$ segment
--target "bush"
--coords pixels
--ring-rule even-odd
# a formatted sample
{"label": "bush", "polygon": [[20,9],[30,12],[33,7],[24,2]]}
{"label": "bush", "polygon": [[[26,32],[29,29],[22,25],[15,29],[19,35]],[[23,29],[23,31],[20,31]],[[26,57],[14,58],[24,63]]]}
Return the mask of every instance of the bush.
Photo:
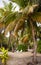
{"label": "bush", "polygon": [[27,45],[25,44],[19,44],[17,48],[17,50],[22,51],[20,50],[24,51],[27,51]]}
{"label": "bush", "polygon": [[41,40],[39,40],[38,43],[37,51],[40,53],[41,53]]}
{"label": "bush", "polygon": [[0,50],[2,53],[1,55],[0,53],[0,57],[1,59],[3,64],[6,65],[6,61],[8,58],[8,50],[5,50],[5,48],[0,48]]}

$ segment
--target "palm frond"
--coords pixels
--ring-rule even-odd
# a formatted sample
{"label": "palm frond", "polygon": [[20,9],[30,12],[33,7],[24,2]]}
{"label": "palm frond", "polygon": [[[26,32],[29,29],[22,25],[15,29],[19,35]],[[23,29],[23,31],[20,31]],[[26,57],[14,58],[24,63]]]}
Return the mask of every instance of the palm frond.
{"label": "palm frond", "polygon": [[32,19],[37,22],[40,22],[41,24],[41,12],[37,12],[32,15]]}
{"label": "palm frond", "polygon": [[16,25],[18,20],[15,20],[9,24],[6,28],[5,31],[5,35],[9,32],[13,30],[14,29]]}
{"label": "palm frond", "polygon": [[[7,19],[5,19],[5,21],[4,21],[6,25],[6,29],[5,32],[7,33],[8,31],[12,31],[18,22],[19,19],[21,18],[22,14],[17,12],[14,13],[8,17],[7,17]],[[12,20],[12,18],[14,19]],[[5,21],[6,21],[6,22]]]}
{"label": "palm frond", "polygon": [[[26,12],[25,12],[25,8],[23,12],[24,14],[23,15],[21,18],[19,19],[18,23],[16,24],[16,27],[15,26],[14,32],[19,30],[18,29],[20,29],[24,23],[26,19],[28,19],[28,16],[34,12],[34,10],[37,7],[37,5],[30,6],[29,9],[26,10]],[[25,12],[25,13],[24,12]]]}
{"label": "palm frond", "polygon": [[29,1],[30,0],[12,0],[10,1],[14,2],[20,6],[20,7],[25,8],[27,5]]}
{"label": "palm frond", "polygon": [[2,8],[0,8],[0,18],[2,18],[4,14],[4,9]]}
{"label": "palm frond", "polygon": [[5,28],[5,24],[1,23],[0,24],[0,30]]}
{"label": "palm frond", "polygon": [[34,5],[32,4],[36,5],[34,4],[39,4],[39,0],[9,0],[13,2],[14,2],[20,6],[20,7],[24,8],[29,4],[30,5]]}
{"label": "palm frond", "polygon": [[[14,29],[14,32],[17,32],[18,30],[21,29],[21,28],[23,25],[26,19],[28,19],[28,16],[34,12],[34,10],[38,5],[34,5],[29,7],[29,9],[27,9],[27,10],[26,9],[27,7],[24,9],[24,11],[23,11],[21,16],[17,18],[17,20],[15,20],[15,22],[14,21],[7,26],[6,32],[7,32]],[[25,10],[27,11],[25,12]],[[17,14],[17,13],[16,13]],[[16,19],[16,18],[15,19]],[[12,25],[11,25],[12,24]]]}
{"label": "palm frond", "polygon": [[12,21],[15,19],[16,19],[17,15],[16,17],[16,12],[14,13],[11,12],[11,13],[8,14],[8,12],[6,16],[4,16],[3,20],[6,26]]}

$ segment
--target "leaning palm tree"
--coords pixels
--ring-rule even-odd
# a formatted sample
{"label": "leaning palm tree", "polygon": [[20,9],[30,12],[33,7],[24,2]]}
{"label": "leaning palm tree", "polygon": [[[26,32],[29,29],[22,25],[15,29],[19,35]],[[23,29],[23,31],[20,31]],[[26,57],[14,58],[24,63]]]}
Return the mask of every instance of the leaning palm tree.
{"label": "leaning palm tree", "polygon": [[[32,2],[29,0],[29,3],[28,0],[25,0],[25,1],[24,0],[21,0],[19,1],[19,0],[13,0],[13,2],[17,3],[20,6],[20,10],[22,11],[18,12],[17,16],[19,16],[19,17],[14,19],[14,21],[7,26],[6,30],[5,30],[5,35],[8,31],[11,31],[14,30],[14,34],[16,34],[20,29],[22,29],[23,25],[26,19],[29,22],[29,26],[30,26],[32,33],[33,44],[34,43],[34,65],[36,65],[36,48],[37,48],[37,45],[36,44],[37,43],[35,36],[36,35],[36,28],[34,24],[35,24],[34,22],[36,21],[36,22],[40,22],[41,23],[41,11],[38,11],[39,8],[39,4],[37,4],[37,1],[35,0],[34,5],[33,2]],[[22,15],[20,16],[20,14]],[[33,24],[34,23],[34,24]],[[11,25],[12,24],[12,25]]]}

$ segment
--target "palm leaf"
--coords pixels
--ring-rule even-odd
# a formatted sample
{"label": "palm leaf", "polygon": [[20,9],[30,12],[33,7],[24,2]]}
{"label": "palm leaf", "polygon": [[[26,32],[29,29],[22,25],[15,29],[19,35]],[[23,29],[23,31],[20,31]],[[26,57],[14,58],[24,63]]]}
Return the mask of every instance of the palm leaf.
{"label": "palm leaf", "polygon": [[4,9],[0,8],[0,20],[3,16],[4,14]]}
{"label": "palm leaf", "polygon": [[1,23],[0,24],[0,30],[1,30],[5,28],[5,24]]}
{"label": "palm leaf", "polygon": [[20,7],[25,8],[27,5],[29,1],[30,0],[10,0],[13,2],[17,3]]}
{"label": "palm leaf", "polygon": [[7,33],[8,32],[12,31],[15,27],[17,23],[17,20],[12,21],[6,28],[5,31],[5,36]]}
{"label": "palm leaf", "polygon": [[10,1],[14,2],[20,6],[20,7],[25,8],[28,4],[32,5],[32,4],[36,5],[34,4],[39,4],[39,0],[10,0]]}
{"label": "palm leaf", "polygon": [[[15,30],[13,31],[16,32],[20,29],[21,29],[21,28],[23,25],[26,19],[28,19],[28,16],[34,12],[34,9],[38,6],[36,5],[32,5],[34,6],[30,6],[28,11],[28,9],[26,9],[28,7],[26,7],[22,13],[21,17],[18,17],[18,19],[9,24],[6,29],[5,32],[6,33],[9,31]],[[26,11],[26,12],[25,14],[25,9]],[[17,14],[17,13],[16,12],[16,14]],[[7,18],[8,20],[8,17]],[[11,26],[11,24],[12,24],[12,25]]]}
{"label": "palm leaf", "polygon": [[17,16],[16,15],[17,12],[14,13],[10,12],[12,13],[7,13],[6,16],[5,15],[2,21],[4,21],[4,22],[6,26],[15,19],[16,19]]}
{"label": "palm leaf", "polygon": [[[29,9],[25,9],[28,7],[25,8],[23,12],[23,16],[19,19],[17,24],[16,25],[15,30],[14,28],[14,32],[18,31],[22,26],[24,24],[25,20],[29,18],[29,14],[30,16],[34,11],[34,9],[38,6],[36,5],[32,5],[34,6],[30,6]],[[25,11],[26,11],[26,12],[25,13]]]}
{"label": "palm leaf", "polygon": [[33,21],[40,22],[41,24],[41,12],[37,12],[33,14],[32,17]]}
{"label": "palm leaf", "polygon": [[[21,30],[21,28],[23,25],[26,19],[28,19],[28,14],[29,16],[32,12],[33,14],[34,9],[37,5],[32,5],[34,6],[30,6],[28,11],[28,8],[27,11],[26,8],[28,7],[26,7],[22,13],[21,17],[20,14],[17,19],[17,20],[14,21],[8,25],[5,31],[7,33],[9,31],[13,30],[14,28],[14,32],[17,32],[20,28]],[[31,10],[32,8],[33,10],[33,11]],[[26,11],[26,12],[25,14],[25,9]],[[17,14],[17,13],[16,12],[16,14]],[[11,26],[11,24],[12,24],[12,25]]]}
{"label": "palm leaf", "polygon": [[[18,21],[20,18],[22,14],[21,13],[17,13],[16,12],[15,17],[14,16],[12,21],[11,22],[12,15],[11,17],[10,19],[9,17],[10,21],[6,28],[5,33],[5,34],[9,31],[15,30],[14,29],[15,27],[18,22]],[[6,20],[8,23],[9,20],[8,21]],[[8,17],[7,18],[8,20]],[[6,23],[6,24],[7,24],[7,23]]]}

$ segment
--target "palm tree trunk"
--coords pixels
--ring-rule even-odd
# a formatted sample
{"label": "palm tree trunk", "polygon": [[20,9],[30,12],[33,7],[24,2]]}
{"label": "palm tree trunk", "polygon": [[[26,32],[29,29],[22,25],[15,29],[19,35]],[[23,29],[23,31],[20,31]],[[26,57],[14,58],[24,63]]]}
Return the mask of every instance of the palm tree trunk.
{"label": "palm tree trunk", "polygon": [[36,65],[36,60],[37,62],[36,58],[37,60],[36,56],[36,53],[37,45],[35,37],[35,29],[33,25],[33,21],[31,20],[30,19],[30,23],[32,30],[32,36],[34,45],[33,52],[34,50],[33,59],[34,65]]}
{"label": "palm tree trunk", "polygon": [[2,47],[2,41],[1,43],[1,49]]}
{"label": "palm tree trunk", "polygon": [[10,30],[10,34],[8,43],[8,47],[11,46],[12,48],[11,47],[13,53],[13,45],[12,44],[11,37],[12,35]]}

